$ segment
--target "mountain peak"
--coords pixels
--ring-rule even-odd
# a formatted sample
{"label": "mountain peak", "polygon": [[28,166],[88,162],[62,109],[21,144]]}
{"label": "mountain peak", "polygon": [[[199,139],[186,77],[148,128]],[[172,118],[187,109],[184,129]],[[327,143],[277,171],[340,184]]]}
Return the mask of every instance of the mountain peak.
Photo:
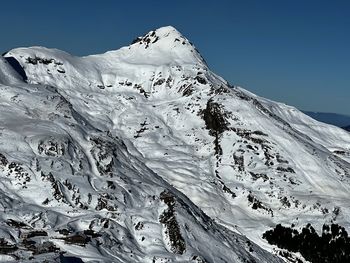
{"label": "mountain peak", "polygon": [[156,57],[156,53],[164,59],[170,64],[173,62],[185,63],[185,64],[189,63],[202,64],[206,65],[205,61],[193,44],[176,29],[172,26],[165,26],[151,31],[144,35],[136,38],[129,47],[129,49],[137,49],[142,48],[142,50],[148,50],[147,56]]}
{"label": "mountain peak", "polygon": [[142,44],[147,48],[151,45],[159,41],[164,42],[173,43],[171,42],[181,41],[181,39],[184,43],[189,42],[178,30],[171,26],[164,26],[166,27],[161,27],[155,30],[150,31],[144,35],[136,38],[132,43],[133,44],[139,43],[137,44]]}

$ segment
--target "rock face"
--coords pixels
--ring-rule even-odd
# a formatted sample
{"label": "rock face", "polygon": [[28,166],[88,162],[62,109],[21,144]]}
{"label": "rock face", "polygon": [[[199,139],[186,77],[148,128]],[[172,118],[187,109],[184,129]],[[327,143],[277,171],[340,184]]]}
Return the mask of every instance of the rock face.
{"label": "rock face", "polygon": [[[300,252],[304,258],[310,262],[349,262],[350,258],[350,239],[345,229],[335,224],[330,225],[323,225],[322,230],[322,235],[318,235],[313,227],[308,223],[299,234],[298,230],[287,227],[283,227],[279,223],[275,228],[264,233],[263,238],[267,239],[270,243],[276,245],[281,248],[294,252]],[[285,255],[292,256],[289,253],[281,251],[281,254],[285,253]]]}
{"label": "rock face", "polygon": [[349,229],[350,149],[350,136],[348,132],[313,120],[292,107],[261,98],[241,88],[232,86],[212,72],[194,46],[173,27],[163,27],[138,38],[129,46],[103,54],[79,58],[58,50],[39,47],[14,49],[6,53],[0,60],[0,209],[0,259],[5,261],[50,259],[58,261],[67,256],[86,261],[117,262],[282,262],[281,256],[291,261],[305,260],[295,251],[263,237],[274,225],[283,224],[301,230],[308,222],[317,230],[332,223],[337,224],[345,230]]}

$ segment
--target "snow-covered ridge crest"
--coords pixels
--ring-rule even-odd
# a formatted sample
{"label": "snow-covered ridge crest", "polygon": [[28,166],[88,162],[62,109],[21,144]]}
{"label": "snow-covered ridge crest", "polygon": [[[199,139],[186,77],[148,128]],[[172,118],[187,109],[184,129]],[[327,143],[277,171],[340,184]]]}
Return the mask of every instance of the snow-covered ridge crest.
{"label": "snow-covered ridge crest", "polygon": [[[87,64],[93,64],[99,60],[106,65],[117,67],[121,63],[141,66],[141,65],[153,67],[179,65],[177,66],[196,65],[206,68],[206,63],[193,44],[173,27],[172,26],[168,26],[153,30],[142,36],[138,37],[128,46],[123,47],[117,50],[109,51],[103,54],[91,55],[80,58],[71,55],[65,52],[55,49],[50,49],[43,47],[19,48],[7,52],[5,56],[10,57],[15,54],[18,56],[27,56],[57,60],[64,58],[65,61],[79,63],[75,60],[81,60]],[[97,67],[101,65],[93,65]]]}
{"label": "snow-covered ridge crest", "polygon": [[165,64],[171,64],[175,62],[183,64],[198,64],[205,64],[204,60],[201,56],[198,51],[191,42],[172,26],[167,26],[151,31],[143,36],[135,39],[132,44],[129,48],[133,50],[137,48],[143,48],[148,50],[142,52],[146,54],[151,57],[160,55],[163,56],[164,61],[162,62]]}
{"label": "snow-covered ridge crest", "polygon": [[57,82],[66,83],[66,88],[76,81],[79,86],[84,85],[92,89],[97,87],[102,88],[116,86],[123,82],[126,84],[133,82],[142,91],[151,93],[154,83],[175,74],[188,76],[205,73],[209,70],[204,60],[194,46],[173,27],[169,26],[157,29],[149,32],[143,36],[136,38],[131,45],[113,51],[109,51],[103,54],[91,55],[83,57],[77,57],[60,50],[41,47],[17,48],[6,53],[4,57],[11,58],[15,58],[24,69],[28,76],[29,83],[39,83],[57,86]]}

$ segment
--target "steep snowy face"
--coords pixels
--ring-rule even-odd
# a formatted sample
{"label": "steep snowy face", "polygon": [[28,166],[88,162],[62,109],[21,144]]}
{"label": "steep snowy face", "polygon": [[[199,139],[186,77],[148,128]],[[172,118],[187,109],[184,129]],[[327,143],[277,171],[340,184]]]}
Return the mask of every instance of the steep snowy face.
{"label": "steep snowy face", "polygon": [[0,57],[0,84],[10,84],[17,83],[21,82],[22,78],[21,77],[4,57]]}
{"label": "steep snowy face", "polygon": [[[113,127],[119,117],[110,115],[111,111],[124,115],[119,122],[128,121],[128,110],[132,111],[130,117],[142,111],[136,107],[137,103],[146,103],[148,94],[140,85],[128,84],[137,80],[143,83],[154,82],[137,77],[139,73],[129,72],[130,68],[116,67],[123,57],[108,64],[111,54],[81,58],[73,57],[64,52],[37,47],[10,51],[0,61],[0,245],[0,261],[13,262],[66,262],[68,256],[88,262],[265,262],[282,262],[279,258],[264,250],[245,237],[220,225],[207,215],[187,197],[166,181],[163,176],[146,166],[146,160],[135,146],[133,142],[119,130],[118,135]],[[127,123],[115,126],[124,128],[141,128]],[[143,71],[148,74],[157,67],[153,65]],[[113,77],[105,79],[106,68]],[[27,84],[19,73],[25,73]],[[114,77],[113,86],[106,86]],[[11,58],[16,60],[10,65],[7,61]],[[169,35],[174,29],[168,27]],[[137,66],[130,66],[136,72]],[[158,31],[165,34],[164,29]],[[146,125],[140,126],[147,130]],[[175,36],[181,37],[174,31]]]}
{"label": "steep snowy face", "polygon": [[[72,140],[81,139],[78,145],[83,153],[59,159],[77,161],[76,167],[72,164],[71,173],[77,174],[79,160],[86,161],[79,172],[90,174],[88,181],[79,182],[79,192],[90,193],[98,201],[98,195],[105,191],[118,201],[118,212],[126,223],[117,222],[128,229],[130,235],[122,240],[134,240],[139,232],[129,229],[132,224],[154,233],[151,240],[158,240],[156,236],[165,237],[158,242],[137,243],[138,256],[149,255],[149,259],[187,260],[191,257],[198,262],[234,262],[248,256],[247,249],[260,261],[273,262],[273,257],[257,247],[250,249],[251,243],[236,233],[243,234],[260,246],[291,260],[301,258],[300,254],[283,251],[269,245],[263,236],[266,231],[280,223],[302,229],[309,222],[319,231],[323,224],[334,222],[350,229],[349,221],[350,211],[348,207],[350,188],[350,134],[340,129],[313,121],[293,107],[263,99],[241,88],[233,87],[209,70],[201,56],[191,44],[172,27],[163,27],[138,38],[129,46],[102,54],[79,58],[58,50],[36,47],[11,50],[4,56],[14,58],[24,70],[28,84],[26,90],[39,93],[45,90],[58,94],[57,104],[67,105],[62,109],[53,102],[37,102],[53,107],[52,111],[24,108],[22,112],[32,112],[33,116],[49,115],[54,126],[58,124],[55,108],[60,112],[63,121],[72,123],[64,124],[62,133],[70,132],[65,140],[69,146],[78,144]],[[75,177],[59,170],[52,177],[63,185],[66,179]],[[208,236],[211,228],[227,230],[228,236]],[[115,145],[125,145],[123,161],[119,161],[120,154],[113,155]],[[103,254],[106,259],[111,255],[119,257],[122,250],[115,250],[104,243],[103,248],[107,247],[109,255]],[[195,232],[186,228],[191,222],[197,227],[197,221],[204,221],[211,226],[199,226]],[[20,96],[13,95],[12,105],[27,105]],[[44,176],[56,167],[49,157]],[[88,206],[89,197],[85,200],[82,196],[78,199],[91,211],[97,207]],[[234,246],[230,238],[237,235],[242,242],[238,247]],[[46,142],[42,151],[34,154],[50,153],[50,142]],[[106,234],[120,241],[116,232],[107,230]],[[142,224],[138,224],[131,215],[135,211]],[[151,222],[157,230],[147,228],[145,222]],[[77,255],[70,246],[64,246],[65,250]],[[155,196],[155,203],[148,199],[144,196]],[[95,139],[95,133],[102,137],[102,142]],[[106,206],[97,211],[108,211],[113,214]],[[129,184],[138,189],[129,192]],[[134,159],[141,165],[134,168]],[[215,246],[205,246],[213,241]],[[79,209],[73,201],[73,209]],[[45,130],[40,134],[53,132]],[[192,210],[199,212],[193,216]],[[96,216],[96,212],[91,212],[91,216]],[[148,218],[142,213],[151,214]],[[98,257],[96,252],[91,258]],[[65,103],[59,103],[60,97]],[[157,248],[163,252],[157,254]]]}
{"label": "steep snowy face", "polygon": [[[27,48],[21,48],[9,51],[5,57],[15,57],[22,66],[27,75],[29,83],[35,84],[40,83],[60,88],[61,93],[72,99],[68,99],[79,108],[83,108],[86,113],[92,113],[90,121],[95,123],[95,125],[109,129],[106,125],[110,125],[112,121],[120,121],[106,113],[106,110],[116,112],[113,108],[129,102],[116,103],[114,97],[122,97],[126,98],[127,94],[133,95],[138,94],[147,100],[151,96],[160,100],[167,96],[169,100],[178,97],[179,89],[168,89],[172,86],[180,87],[181,93],[190,94],[196,89],[205,88],[201,83],[208,82],[207,78],[211,77],[208,73],[208,68],[195,48],[177,31],[172,27],[165,27],[148,33],[144,36],[137,38],[134,44],[115,51],[111,51],[100,55],[95,55],[79,58],[58,50],[39,47]],[[101,104],[97,100],[102,102],[102,107],[98,106],[92,112],[91,103]],[[86,101],[81,98],[94,96],[93,102]],[[201,85],[189,85],[189,79],[194,82]]]}

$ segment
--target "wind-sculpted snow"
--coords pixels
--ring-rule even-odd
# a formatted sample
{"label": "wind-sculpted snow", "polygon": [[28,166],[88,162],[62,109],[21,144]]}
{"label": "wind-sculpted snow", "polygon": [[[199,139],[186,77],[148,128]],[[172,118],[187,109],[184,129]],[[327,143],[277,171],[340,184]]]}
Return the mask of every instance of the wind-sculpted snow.
{"label": "wind-sculpted snow", "polygon": [[0,83],[2,84],[19,83],[21,78],[21,77],[11,65],[6,58],[2,57],[0,57],[0,69],[1,67],[0,74]]}
{"label": "wind-sculpted snow", "polygon": [[[172,27],[163,27],[138,38],[129,46],[103,54],[78,58],[58,50],[39,47],[13,49],[4,56],[14,58],[25,71],[26,83],[17,75],[15,82],[8,81],[7,77],[12,69],[1,65],[0,105],[1,109],[0,162],[2,219],[1,234],[4,259],[56,258],[63,252],[87,261],[116,262],[278,262],[283,250],[271,245],[263,238],[263,234],[277,224],[290,225],[301,228],[310,222],[316,230],[333,221],[349,230],[349,212],[350,134],[332,126],[315,123],[294,108],[266,100],[238,87],[233,87],[210,71],[204,60],[192,44]],[[292,252],[288,256],[289,260],[303,260],[300,254]]]}
{"label": "wind-sculpted snow", "polygon": [[[277,260],[255,245],[247,245],[247,239],[218,225],[191,202],[136,158],[130,154],[123,140],[92,127],[74,109],[70,103],[51,87],[37,84],[33,85],[22,83],[21,87],[1,85],[1,130],[0,143],[1,147],[0,160],[1,186],[1,244],[0,248],[1,260],[53,260],[59,257],[59,253],[66,252],[87,261],[94,260],[105,262],[157,262],[172,261],[211,262],[215,260],[226,262],[263,259],[267,262]],[[169,203],[162,193],[166,193],[172,198]],[[177,240],[181,240],[181,250],[177,248]],[[208,249],[213,245],[216,249]]]}

